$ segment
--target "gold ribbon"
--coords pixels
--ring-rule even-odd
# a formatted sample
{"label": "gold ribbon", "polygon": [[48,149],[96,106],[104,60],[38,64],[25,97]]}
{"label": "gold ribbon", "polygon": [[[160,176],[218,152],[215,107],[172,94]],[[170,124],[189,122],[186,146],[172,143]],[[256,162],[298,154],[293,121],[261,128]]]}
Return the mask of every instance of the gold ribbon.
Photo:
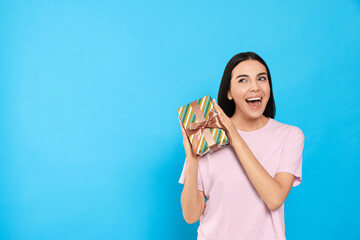
{"label": "gold ribbon", "polygon": [[193,138],[192,145],[192,150],[194,155],[196,155],[197,149],[202,135],[205,135],[204,136],[211,151],[213,152],[219,149],[209,129],[207,128],[223,128],[217,113],[212,109],[211,108],[207,119],[205,121],[205,119],[197,101],[193,101],[195,102],[190,103],[194,112],[195,115],[198,121],[198,123],[190,123],[189,127],[186,131],[187,135],[190,136],[193,134],[195,134]]}

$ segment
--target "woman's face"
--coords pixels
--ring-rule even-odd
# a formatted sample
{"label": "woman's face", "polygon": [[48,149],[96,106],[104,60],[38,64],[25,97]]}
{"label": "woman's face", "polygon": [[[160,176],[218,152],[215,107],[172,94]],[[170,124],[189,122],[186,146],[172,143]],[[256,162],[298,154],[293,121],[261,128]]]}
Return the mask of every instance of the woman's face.
{"label": "woman's face", "polygon": [[[246,60],[239,63],[232,71],[230,90],[227,95],[229,100],[233,99],[235,103],[236,107],[236,111],[238,111],[246,118],[257,118],[262,117],[263,113],[265,109],[270,96],[270,86],[266,69],[264,65],[259,62],[255,60]],[[246,99],[253,98],[255,97],[261,97],[260,104],[259,106],[259,100],[252,103],[247,102]]]}

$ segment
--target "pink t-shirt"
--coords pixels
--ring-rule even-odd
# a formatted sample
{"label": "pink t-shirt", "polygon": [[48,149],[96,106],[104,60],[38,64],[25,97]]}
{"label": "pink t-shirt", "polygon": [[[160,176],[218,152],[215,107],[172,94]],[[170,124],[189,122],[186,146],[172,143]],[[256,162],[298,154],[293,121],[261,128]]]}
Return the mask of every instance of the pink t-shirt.
{"label": "pink t-shirt", "polygon": [[[285,240],[284,204],[273,212],[269,209],[252,184],[240,162],[233,147],[229,145],[217,151],[202,156],[199,161],[198,180],[198,189],[204,192],[205,196],[208,198],[204,212],[200,219],[200,224],[198,228],[198,240]],[[302,154],[304,143],[304,135],[300,128],[290,125],[281,123],[271,118],[267,124],[261,128],[250,132],[238,131],[256,158],[273,178],[277,172],[289,172],[296,176],[293,186],[299,185],[301,181],[302,171]],[[179,182],[184,184],[186,176],[186,158]]]}

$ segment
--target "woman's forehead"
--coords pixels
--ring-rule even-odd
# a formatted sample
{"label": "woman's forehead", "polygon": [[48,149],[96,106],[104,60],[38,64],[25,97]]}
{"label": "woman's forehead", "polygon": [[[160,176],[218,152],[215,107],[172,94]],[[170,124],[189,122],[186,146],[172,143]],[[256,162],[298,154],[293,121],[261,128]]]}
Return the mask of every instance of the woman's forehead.
{"label": "woman's forehead", "polygon": [[260,73],[263,72],[267,73],[265,66],[261,63],[255,60],[248,60],[240,62],[232,71],[232,74],[242,74],[251,76],[255,76]]}

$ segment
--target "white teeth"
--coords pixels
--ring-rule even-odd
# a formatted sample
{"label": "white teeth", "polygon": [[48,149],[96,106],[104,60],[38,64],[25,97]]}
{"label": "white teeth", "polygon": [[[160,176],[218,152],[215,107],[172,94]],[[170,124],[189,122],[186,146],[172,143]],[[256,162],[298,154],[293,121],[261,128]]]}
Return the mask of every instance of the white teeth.
{"label": "white teeth", "polygon": [[260,100],[262,98],[250,98],[245,100],[251,101],[256,100]]}

